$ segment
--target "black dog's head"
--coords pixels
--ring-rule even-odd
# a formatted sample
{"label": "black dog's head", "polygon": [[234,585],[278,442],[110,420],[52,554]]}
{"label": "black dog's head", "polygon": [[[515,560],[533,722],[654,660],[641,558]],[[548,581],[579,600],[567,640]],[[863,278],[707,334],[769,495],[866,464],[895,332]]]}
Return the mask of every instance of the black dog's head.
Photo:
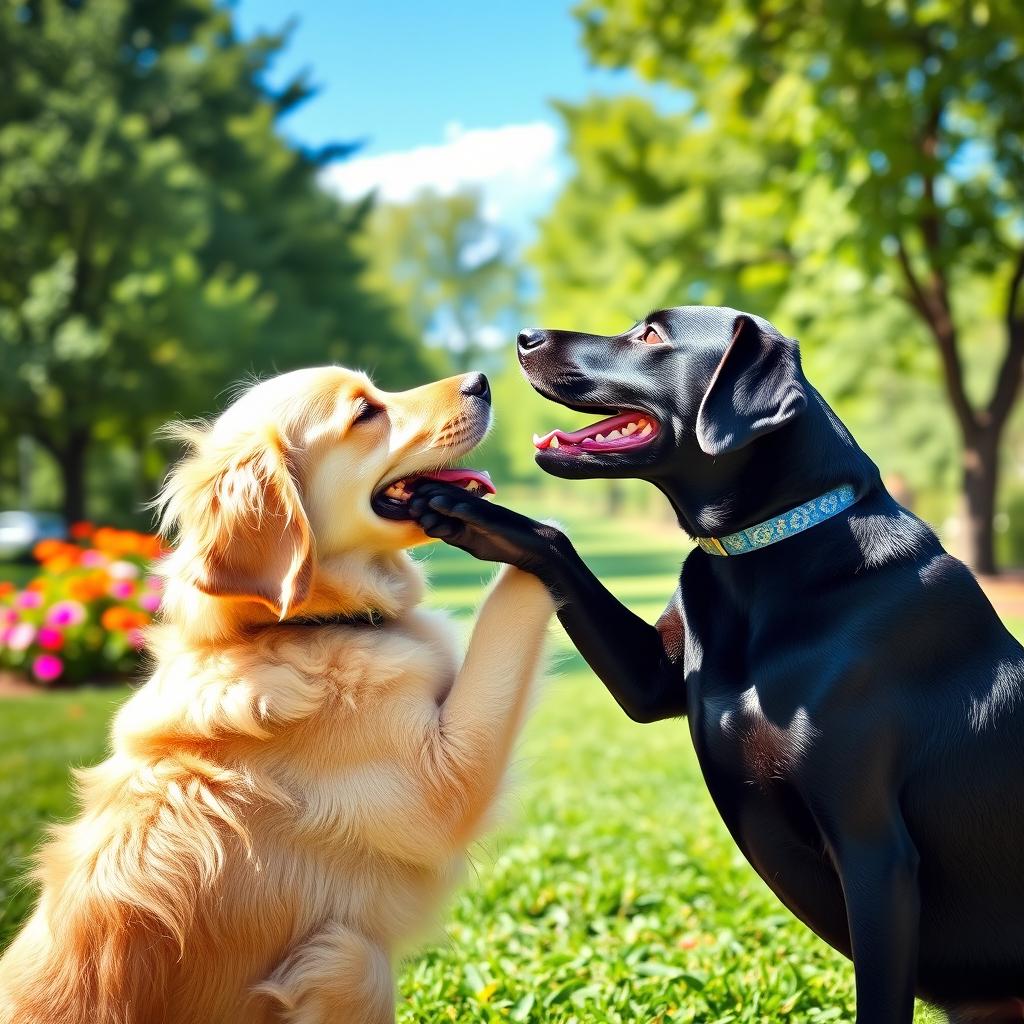
{"label": "black dog's head", "polygon": [[727,308],[690,306],[654,313],[622,335],[604,336],[533,329],[522,330],[518,339],[518,357],[528,381],[545,397],[576,410],[609,414],[608,418],[572,434],[557,430],[536,439],[538,465],[553,474],[566,477],[655,476],[667,460],[677,465],[679,452],[715,457],[740,450],[760,436],[783,426],[806,409],[808,389],[801,370],[796,342],[784,337],[765,320]]}
{"label": "black dog's head", "polygon": [[547,472],[565,478],[624,477],[649,479],[668,493],[690,532],[713,530],[791,499],[802,501],[834,483],[858,483],[877,471],[803,376],[797,344],[764,320],[729,308],[689,306],[654,313],[621,335],[607,336],[535,329],[522,330],[518,339],[518,357],[528,380],[542,396],[575,410],[603,414],[606,418],[577,432],[554,431],[535,438],[538,464]]}

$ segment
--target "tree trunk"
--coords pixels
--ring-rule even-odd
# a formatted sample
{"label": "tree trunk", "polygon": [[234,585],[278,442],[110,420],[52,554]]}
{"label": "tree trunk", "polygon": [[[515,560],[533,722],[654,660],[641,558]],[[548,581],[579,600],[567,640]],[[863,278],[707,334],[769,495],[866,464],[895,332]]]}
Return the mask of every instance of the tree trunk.
{"label": "tree trunk", "polygon": [[993,574],[997,573],[994,548],[994,518],[999,466],[998,462],[999,444],[1002,432],[1001,426],[992,425],[987,428],[973,431],[964,439],[963,456],[963,491],[965,502],[965,536],[964,559],[975,571],[982,574]]}
{"label": "tree trunk", "polygon": [[83,430],[74,432],[55,454],[61,471],[63,486],[63,515],[69,524],[86,519],[85,497],[85,478],[86,458],[90,440],[89,433]]}
{"label": "tree trunk", "polygon": [[136,464],[135,499],[138,509],[145,509],[160,491],[167,466],[165,461],[153,447],[147,435],[143,434],[133,438],[132,446]]}

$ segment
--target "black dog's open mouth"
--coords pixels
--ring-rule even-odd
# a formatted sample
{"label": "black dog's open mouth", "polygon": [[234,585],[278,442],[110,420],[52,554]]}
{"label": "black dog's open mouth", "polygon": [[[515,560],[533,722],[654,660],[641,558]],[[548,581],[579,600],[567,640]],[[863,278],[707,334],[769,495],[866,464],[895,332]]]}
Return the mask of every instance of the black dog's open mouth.
{"label": "black dog's open mouth", "polygon": [[534,446],[540,450],[557,449],[567,454],[611,452],[625,451],[647,445],[657,436],[659,427],[657,422],[650,414],[633,411],[625,411],[573,432],[566,432],[556,429],[543,436],[534,435]]}
{"label": "black dog's open mouth", "polygon": [[415,473],[392,481],[385,486],[377,490],[372,499],[371,505],[376,515],[393,520],[411,520],[407,505],[412,496],[416,480],[429,479],[452,484],[478,496],[489,496],[497,492],[487,472],[460,467],[451,469]]}

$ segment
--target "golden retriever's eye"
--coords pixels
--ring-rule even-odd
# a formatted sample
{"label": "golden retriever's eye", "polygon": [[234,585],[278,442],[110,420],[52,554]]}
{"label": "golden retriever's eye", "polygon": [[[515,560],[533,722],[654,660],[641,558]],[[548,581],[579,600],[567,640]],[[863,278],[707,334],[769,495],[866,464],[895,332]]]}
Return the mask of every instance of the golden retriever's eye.
{"label": "golden retriever's eye", "polygon": [[369,422],[385,412],[383,407],[372,403],[366,399],[362,399],[353,419],[353,425]]}
{"label": "golden retriever's eye", "polygon": [[639,340],[644,343],[649,345],[662,344],[664,340],[657,328],[653,325],[647,325],[642,331]]}

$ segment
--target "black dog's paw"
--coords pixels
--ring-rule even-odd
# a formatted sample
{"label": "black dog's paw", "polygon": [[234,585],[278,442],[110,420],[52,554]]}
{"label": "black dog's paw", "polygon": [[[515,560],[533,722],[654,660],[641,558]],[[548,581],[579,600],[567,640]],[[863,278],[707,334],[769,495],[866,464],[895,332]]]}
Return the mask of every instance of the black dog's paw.
{"label": "black dog's paw", "polygon": [[410,515],[429,536],[438,538],[471,554],[481,560],[507,563],[540,576],[550,562],[557,539],[562,536],[555,528],[538,522],[504,507],[472,495],[453,485],[432,481],[416,483],[414,495],[409,504]]}

